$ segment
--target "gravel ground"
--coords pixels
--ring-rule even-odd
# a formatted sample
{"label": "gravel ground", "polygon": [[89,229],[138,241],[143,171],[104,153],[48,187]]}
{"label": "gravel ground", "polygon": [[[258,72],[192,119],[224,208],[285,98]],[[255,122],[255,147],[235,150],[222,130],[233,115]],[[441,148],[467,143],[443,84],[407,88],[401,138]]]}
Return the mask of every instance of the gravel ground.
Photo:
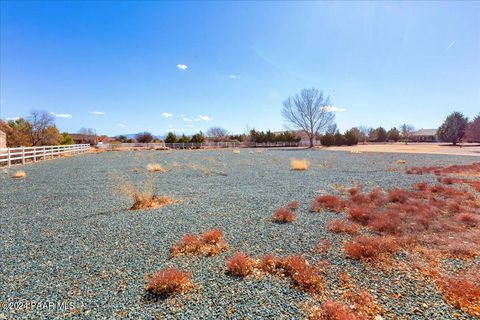
{"label": "gravel ground", "polygon": [[[469,319],[468,315],[444,302],[440,294],[430,286],[415,282],[402,274],[366,268],[364,264],[344,257],[343,242],[351,236],[326,232],[326,222],[336,215],[308,212],[308,205],[319,192],[331,192],[334,184],[350,186],[353,180],[371,187],[407,187],[419,181],[436,181],[433,176],[406,175],[396,159],[406,160],[407,166],[444,165],[476,162],[479,158],[442,155],[332,152],[321,150],[266,150],[258,154],[245,149],[236,155],[230,150],[192,151],[175,151],[112,152],[80,155],[21,167],[28,175],[23,181],[10,178],[15,168],[0,175],[0,241],[0,304],[0,318],[48,318],[70,316],[82,318],[124,318],[199,319],[231,318],[236,319],[299,319],[307,317],[302,306],[314,299],[307,294],[293,288],[287,280],[273,277],[237,279],[225,274],[225,260],[238,250],[257,256],[271,251],[280,255],[303,254],[311,261],[318,261],[325,257],[316,255],[310,250],[319,238],[332,241],[332,248],[327,256],[333,270],[349,272],[358,286],[369,290],[386,311],[385,318],[412,319]],[[164,300],[152,301],[144,293],[144,275],[169,266],[175,266],[191,272],[195,287],[193,291]],[[212,228],[222,228],[229,244],[229,250],[214,257],[170,257],[169,249],[185,232],[199,233]],[[158,194],[174,196],[178,203],[162,208],[144,211],[130,211],[131,200],[116,191],[123,178],[140,186],[150,177],[155,178]],[[292,224],[281,225],[270,222],[273,210],[293,200],[299,200],[298,221]],[[290,158],[308,158],[312,165],[308,171],[290,171],[289,164]],[[146,173],[145,166],[152,161],[174,169],[162,174]],[[75,309],[65,311],[58,307],[44,306],[44,302],[65,303]],[[187,167],[191,164],[208,168],[210,176]],[[24,309],[31,302],[37,302],[37,308]],[[132,167],[140,167],[140,172],[133,172]]]}

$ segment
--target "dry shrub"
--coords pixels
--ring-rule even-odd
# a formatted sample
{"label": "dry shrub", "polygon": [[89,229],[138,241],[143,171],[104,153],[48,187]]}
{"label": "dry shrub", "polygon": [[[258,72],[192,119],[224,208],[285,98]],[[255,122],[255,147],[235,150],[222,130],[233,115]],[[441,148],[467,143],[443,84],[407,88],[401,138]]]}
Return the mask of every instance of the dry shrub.
{"label": "dry shrub", "polygon": [[159,164],[157,163],[149,163],[146,167],[147,171],[152,172],[154,172],[163,173],[167,171]]}
{"label": "dry shrub", "polygon": [[18,171],[16,171],[12,176],[12,178],[17,179],[22,179],[26,177],[26,173],[24,171],[20,170]]}
{"label": "dry shrub", "polygon": [[292,222],[296,220],[296,216],[290,209],[286,208],[280,208],[276,209],[272,216],[272,220],[275,222],[280,223],[287,223]]}
{"label": "dry shrub", "polygon": [[354,235],[359,234],[360,230],[360,228],[357,224],[341,219],[334,219],[328,222],[327,228],[330,232],[339,233],[346,233]]}
{"label": "dry shrub", "polygon": [[248,275],[253,272],[255,265],[255,260],[249,257],[242,252],[238,252],[228,260],[226,264],[229,273],[235,276],[244,277]]}
{"label": "dry shrub", "polygon": [[228,247],[228,243],[224,240],[222,231],[218,229],[213,229],[203,233],[200,237],[193,234],[185,234],[179,242],[172,246],[171,251],[174,256],[184,254],[197,254],[205,256],[213,256],[221,252],[225,251]]}
{"label": "dry shrub", "polygon": [[306,159],[291,159],[290,165],[292,170],[296,170],[300,171],[304,170],[308,170],[310,164],[309,163]]}
{"label": "dry shrub", "polygon": [[147,283],[145,289],[147,291],[153,294],[162,296],[166,296],[171,295],[177,293],[189,291],[193,286],[190,277],[187,273],[182,271],[175,268],[168,268],[146,276]]}
{"label": "dry shrub", "polygon": [[264,272],[271,273],[275,273],[279,264],[278,265],[278,260],[279,260],[275,255],[271,254],[267,254],[262,257],[260,261],[260,270],[261,268]]}
{"label": "dry shrub", "polygon": [[145,184],[142,191],[130,182],[120,178],[120,185],[118,188],[119,192],[131,197],[134,203],[130,208],[130,210],[137,210],[150,209],[162,207],[171,204],[175,202],[170,196],[157,196],[154,185],[154,180],[150,178]]}
{"label": "dry shrub", "polygon": [[406,164],[406,161],[401,159],[399,159],[399,161],[398,159],[396,163],[399,164]]}
{"label": "dry shrub", "polygon": [[278,261],[278,265],[283,269],[283,273],[288,276],[293,280],[294,284],[304,290],[311,292],[318,292],[323,289],[322,280],[322,276],[314,268],[310,266],[307,260],[301,256],[297,255],[288,256]]}
{"label": "dry shrub", "polygon": [[310,315],[309,319],[312,320],[362,320],[366,318],[360,317],[355,314],[348,306],[331,300],[326,300],[328,301],[323,302],[321,306],[320,310],[316,310],[313,314]]}
{"label": "dry shrub", "polygon": [[450,304],[462,310],[470,315],[480,317],[480,280],[477,276],[476,283],[464,277],[443,277],[440,281],[440,286],[445,300]]}
{"label": "dry shrub", "polygon": [[355,238],[350,242],[345,243],[344,247],[348,257],[355,259],[374,259],[381,255],[388,254],[392,253],[400,249],[395,239],[391,237],[377,236],[360,236]]}
{"label": "dry shrub", "polygon": [[130,207],[130,210],[138,210],[158,208],[174,203],[174,201],[171,197],[167,196],[159,196],[146,192],[141,192],[137,190],[132,196],[135,203]]}
{"label": "dry shrub", "polygon": [[286,207],[289,209],[294,211],[298,209],[300,205],[301,204],[297,201],[293,201],[289,203],[288,203]]}
{"label": "dry shrub", "polygon": [[233,152],[235,154],[240,154],[241,153],[239,149],[234,149]]}
{"label": "dry shrub", "polygon": [[345,202],[340,198],[336,196],[332,195],[319,195],[321,196],[317,196],[313,202],[310,207],[310,211],[319,212],[326,210],[338,213],[342,212],[345,207]]}

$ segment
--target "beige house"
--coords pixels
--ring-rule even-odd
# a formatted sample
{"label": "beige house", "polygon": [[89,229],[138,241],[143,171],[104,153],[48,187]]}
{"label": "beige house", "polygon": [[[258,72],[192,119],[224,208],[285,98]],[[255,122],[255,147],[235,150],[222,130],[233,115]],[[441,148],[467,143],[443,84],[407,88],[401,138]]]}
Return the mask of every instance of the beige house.
{"label": "beige house", "polygon": [[6,148],[7,144],[7,130],[10,130],[10,128],[6,123],[1,120],[0,121],[0,148]]}
{"label": "beige house", "polygon": [[0,129],[0,148],[6,148],[6,133],[4,132]]}

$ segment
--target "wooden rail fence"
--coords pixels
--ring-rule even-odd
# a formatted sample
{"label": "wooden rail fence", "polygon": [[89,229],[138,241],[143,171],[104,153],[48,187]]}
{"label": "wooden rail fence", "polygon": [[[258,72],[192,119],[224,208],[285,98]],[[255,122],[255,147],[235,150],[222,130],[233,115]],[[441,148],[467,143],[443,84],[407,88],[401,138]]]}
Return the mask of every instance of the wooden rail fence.
{"label": "wooden rail fence", "polygon": [[69,154],[75,154],[87,152],[91,149],[89,144],[75,144],[73,145],[61,145],[51,146],[29,147],[5,148],[0,148],[0,166],[5,164],[9,167],[14,163],[19,163],[21,162],[23,166],[29,158],[34,162],[42,160],[52,159],[56,156],[59,156]]}

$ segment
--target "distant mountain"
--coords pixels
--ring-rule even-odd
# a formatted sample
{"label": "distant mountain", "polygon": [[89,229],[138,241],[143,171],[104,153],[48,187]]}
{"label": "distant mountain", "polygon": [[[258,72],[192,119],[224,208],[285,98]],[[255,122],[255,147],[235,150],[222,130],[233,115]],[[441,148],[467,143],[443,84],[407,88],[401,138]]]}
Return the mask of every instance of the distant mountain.
{"label": "distant mountain", "polygon": [[[132,134],[119,134],[114,136],[116,137],[122,135],[126,136],[128,139],[132,139],[136,137],[135,136],[139,133],[134,133]],[[162,139],[164,138],[164,135],[153,135],[155,138]]]}

